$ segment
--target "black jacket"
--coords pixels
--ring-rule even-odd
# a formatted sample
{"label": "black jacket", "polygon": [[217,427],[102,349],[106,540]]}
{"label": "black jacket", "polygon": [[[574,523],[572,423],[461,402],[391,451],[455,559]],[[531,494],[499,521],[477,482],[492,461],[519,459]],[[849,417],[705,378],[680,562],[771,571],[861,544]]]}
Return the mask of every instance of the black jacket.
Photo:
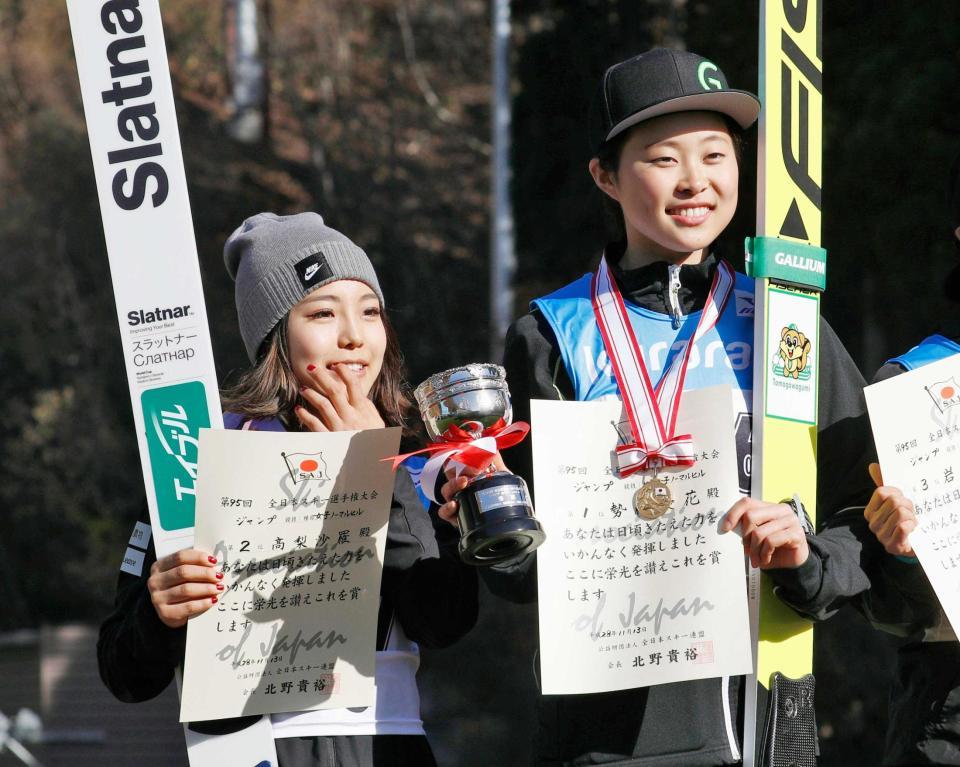
{"label": "black jacket", "polygon": [[[822,532],[808,538],[812,556],[797,570],[770,570],[780,597],[802,615],[817,620],[831,616],[847,600],[856,599],[865,611],[887,617],[887,599],[872,601],[870,573],[885,563],[882,549],[863,521],[862,508],[873,489],[865,467],[874,455],[862,392],[863,378],[829,325],[822,320],[820,331],[820,381],[818,427],[818,508]],[[726,734],[721,679],[710,679],[602,694],[542,697],[538,765],[575,765],[598,764],[636,767],[658,765],[719,765],[736,763]],[[553,330],[536,309],[513,324],[506,339],[505,364],[517,421],[529,419],[529,399],[574,399],[573,388],[562,361]],[[669,314],[668,267],[662,262],[625,272],[612,269],[625,299],[653,311]],[[534,601],[537,591],[534,553],[510,566],[486,569],[482,574],[492,591],[512,601]],[[699,265],[681,266],[679,299],[683,315],[702,308],[718,261],[712,256]],[[504,455],[508,467],[532,480],[530,442],[526,442]],[[729,679],[728,699],[738,741],[742,722],[741,679]]]}
{"label": "black jacket", "polygon": [[[409,639],[428,647],[444,647],[456,641],[475,625],[478,612],[478,585],[475,569],[462,564],[457,553],[457,532],[447,524],[432,520],[422,505],[408,473],[401,469],[396,472],[382,577],[377,649],[382,649],[393,615],[398,619]],[[166,688],[183,657],[186,628],[171,629],[161,622],[151,602],[146,583],[155,557],[151,546],[139,577],[120,572],[114,609],[101,626],[98,644],[99,672],[104,683],[117,698],[130,703],[154,698]],[[320,737],[314,745],[296,744],[292,738],[277,741],[283,767],[310,765],[314,767],[365,767],[408,763],[415,766],[426,744],[411,736],[373,736],[375,740],[384,739],[382,747],[370,748],[369,736],[347,736],[346,740],[360,739],[341,748],[325,748]],[[393,755],[385,762],[380,756],[370,762],[332,757],[337,753],[386,754],[388,750]],[[305,747],[308,761],[295,757],[283,758],[285,752]],[[401,746],[411,752],[399,763]],[[150,524],[145,510],[141,521]]]}

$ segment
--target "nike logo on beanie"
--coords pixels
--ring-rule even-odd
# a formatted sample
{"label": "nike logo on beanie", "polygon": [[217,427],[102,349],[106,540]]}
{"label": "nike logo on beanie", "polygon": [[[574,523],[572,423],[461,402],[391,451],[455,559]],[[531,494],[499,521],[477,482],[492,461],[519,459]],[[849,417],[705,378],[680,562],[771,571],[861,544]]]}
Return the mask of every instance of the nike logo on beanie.
{"label": "nike logo on beanie", "polygon": [[306,257],[294,265],[295,269],[304,288],[307,289],[333,276],[333,273],[322,252],[317,252]]}

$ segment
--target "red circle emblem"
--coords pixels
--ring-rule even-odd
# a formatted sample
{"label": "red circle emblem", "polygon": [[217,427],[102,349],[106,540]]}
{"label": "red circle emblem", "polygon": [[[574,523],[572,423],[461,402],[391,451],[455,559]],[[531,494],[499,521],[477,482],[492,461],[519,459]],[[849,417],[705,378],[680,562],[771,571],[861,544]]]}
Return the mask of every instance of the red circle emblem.
{"label": "red circle emblem", "polygon": [[951,399],[956,394],[955,389],[951,386],[946,386],[941,389],[940,395],[944,399]]}
{"label": "red circle emblem", "polygon": [[312,459],[306,459],[300,462],[299,468],[303,471],[308,473],[316,471],[319,466],[318,462]]}

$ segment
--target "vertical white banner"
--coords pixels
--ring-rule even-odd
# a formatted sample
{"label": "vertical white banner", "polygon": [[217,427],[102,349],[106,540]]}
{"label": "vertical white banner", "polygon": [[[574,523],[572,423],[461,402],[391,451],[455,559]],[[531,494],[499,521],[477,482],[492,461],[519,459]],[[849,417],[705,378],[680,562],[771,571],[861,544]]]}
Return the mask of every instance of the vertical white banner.
{"label": "vertical white banner", "polygon": [[127,375],[157,556],[163,556],[192,544],[198,432],[201,427],[222,428],[217,385],[158,0],[66,0],[69,15],[117,309]]}
{"label": "vertical white banner", "polygon": [[[156,553],[159,558],[193,544],[199,428],[223,426],[216,378],[158,0],[66,0],[68,10],[116,304],[126,370]],[[269,720],[263,717],[247,722],[223,722],[208,731],[186,729],[189,761],[193,765],[216,763],[266,767],[277,762]]]}

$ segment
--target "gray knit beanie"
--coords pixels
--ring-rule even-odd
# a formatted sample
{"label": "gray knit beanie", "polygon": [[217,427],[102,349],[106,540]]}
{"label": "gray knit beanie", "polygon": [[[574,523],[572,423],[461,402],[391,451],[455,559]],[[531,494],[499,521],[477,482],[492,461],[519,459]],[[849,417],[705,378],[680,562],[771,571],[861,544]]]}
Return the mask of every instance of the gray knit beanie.
{"label": "gray knit beanie", "polygon": [[363,250],[341,233],[324,225],[322,217],[312,212],[283,216],[265,212],[248,218],[231,235],[224,245],[224,261],[228,272],[235,282],[235,298],[241,334],[250,360],[256,362],[260,347],[272,329],[305,295],[322,286],[341,279],[355,280],[368,284],[384,306],[384,298],[371,262]]}

